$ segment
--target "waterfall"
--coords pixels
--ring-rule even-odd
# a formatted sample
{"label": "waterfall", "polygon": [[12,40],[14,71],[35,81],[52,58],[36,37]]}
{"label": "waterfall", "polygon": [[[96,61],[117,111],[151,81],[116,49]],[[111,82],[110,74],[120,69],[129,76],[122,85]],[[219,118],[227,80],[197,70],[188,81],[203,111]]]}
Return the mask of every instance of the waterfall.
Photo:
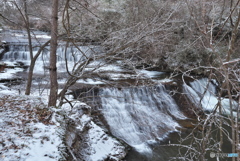
{"label": "waterfall", "polygon": [[[6,62],[13,62],[20,61],[26,63],[31,60],[30,59],[29,49],[27,45],[22,45],[12,44],[10,45],[9,46],[9,51],[6,53],[4,55],[2,60]],[[36,53],[36,49],[32,52]]]}
{"label": "waterfall", "polygon": [[190,83],[190,85],[184,84],[183,85],[184,92],[185,92],[190,100],[198,107],[202,107],[204,110],[211,111],[216,107],[219,101],[220,101],[221,106],[223,109],[223,113],[228,114],[230,113],[230,103],[232,103],[232,106],[234,110],[237,109],[238,104],[236,101],[232,100],[230,101],[229,99],[220,97],[219,99],[217,96],[217,92],[216,87],[217,89],[216,83],[212,83],[214,82],[214,80],[210,80],[206,78],[201,78],[203,79],[196,80]]}
{"label": "waterfall", "polygon": [[163,85],[160,85],[156,87],[136,87],[117,89],[119,88],[106,88],[102,89],[99,93],[102,105],[102,112],[108,124],[113,135],[121,139],[136,149],[137,151],[147,153],[151,153],[151,149],[149,148],[148,143],[157,140],[162,140],[164,135],[165,135],[171,131],[175,131],[179,125],[176,120],[185,118],[181,112],[173,99],[167,92]]}
{"label": "waterfall", "polygon": [[[98,46],[78,46],[80,47],[70,46],[66,47],[65,45],[59,45],[57,49],[57,67],[60,72],[65,72],[66,70],[65,64],[65,60],[69,61],[67,62],[70,72],[73,68],[75,66],[73,65],[86,60],[88,59],[85,57],[92,57],[94,53],[95,55],[103,52],[102,48]],[[2,60],[6,63],[10,65],[14,65],[18,62],[24,63],[24,65],[30,65],[30,61],[31,61],[29,49],[28,44],[26,43],[21,44],[17,43],[11,43],[13,44],[9,44],[9,51],[4,54]],[[50,49],[48,45],[42,52],[40,56],[38,58],[36,62],[35,69],[34,73],[41,73],[44,71],[45,67],[49,66],[50,54]],[[34,47],[33,50],[33,55],[36,55],[39,49],[39,47]],[[33,44],[33,46],[37,46],[37,44]],[[66,52],[66,57],[65,55]]]}

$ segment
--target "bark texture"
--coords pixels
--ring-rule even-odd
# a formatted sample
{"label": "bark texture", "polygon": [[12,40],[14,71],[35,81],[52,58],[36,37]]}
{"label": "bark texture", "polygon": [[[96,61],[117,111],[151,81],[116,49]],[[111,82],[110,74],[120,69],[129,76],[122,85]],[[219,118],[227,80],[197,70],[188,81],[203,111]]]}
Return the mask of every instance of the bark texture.
{"label": "bark texture", "polygon": [[50,92],[48,106],[56,106],[57,96],[58,87],[57,76],[57,69],[56,65],[57,61],[56,50],[57,52],[57,46],[58,26],[58,0],[53,0],[52,7],[52,12],[51,23],[52,21],[51,28],[51,33],[50,50],[50,68],[49,66],[50,74]]}

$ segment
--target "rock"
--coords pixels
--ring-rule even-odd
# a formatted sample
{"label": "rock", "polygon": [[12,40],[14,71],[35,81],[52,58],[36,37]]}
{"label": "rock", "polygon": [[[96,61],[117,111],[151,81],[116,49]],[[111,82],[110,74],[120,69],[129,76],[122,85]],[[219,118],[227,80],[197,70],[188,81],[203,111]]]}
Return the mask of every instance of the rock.
{"label": "rock", "polygon": [[6,66],[6,64],[2,62],[0,62],[0,72],[3,72]]}
{"label": "rock", "polygon": [[72,152],[72,157],[79,161],[86,160],[91,161],[104,160],[108,160],[117,161],[122,159],[126,156],[126,152],[125,148],[119,141],[114,138],[110,136],[100,127],[93,122],[91,116],[91,107],[85,104],[80,104],[75,106],[69,114],[66,123],[66,143],[69,148]]}

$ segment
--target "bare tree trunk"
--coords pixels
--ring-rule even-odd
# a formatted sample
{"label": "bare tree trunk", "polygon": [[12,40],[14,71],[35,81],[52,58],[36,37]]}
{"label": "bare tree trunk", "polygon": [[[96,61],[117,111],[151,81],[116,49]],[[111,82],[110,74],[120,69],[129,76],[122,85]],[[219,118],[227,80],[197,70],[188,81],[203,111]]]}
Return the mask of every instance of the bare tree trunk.
{"label": "bare tree trunk", "polygon": [[[28,75],[27,83],[26,87],[25,92],[26,95],[30,95],[32,82],[33,74],[34,74],[33,72],[35,65],[35,63],[38,57],[41,53],[41,52],[49,43],[49,41],[48,40],[45,44],[41,45],[41,47],[36,55],[33,54],[33,48],[31,32],[29,16],[29,11],[28,9],[30,8],[27,0],[23,0],[23,9],[16,1],[12,1],[9,3],[15,7],[21,16],[21,19],[22,17],[24,23],[22,27],[23,27],[26,29],[28,40],[28,45],[30,57],[30,65]],[[3,16],[0,14],[1,17],[5,20],[15,24],[15,25],[19,25],[17,24],[16,24],[7,18],[8,17]]]}
{"label": "bare tree trunk", "polygon": [[35,67],[35,61],[33,64],[33,61],[31,61],[28,73],[27,85],[26,86],[25,95],[30,95],[31,88],[33,75],[34,65]]}
{"label": "bare tree trunk", "polygon": [[33,71],[35,63],[34,61],[33,63],[33,58],[32,41],[30,27],[28,12],[27,0],[22,1],[24,2],[24,11],[23,13],[16,2],[13,2],[13,3],[20,13],[24,21],[25,27],[27,32],[28,40],[28,44],[30,56],[31,61],[29,70],[28,75],[27,85],[26,88],[25,93],[26,95],[30,95],[31,84],[32,84]]}
{"label": "bare tree trunk", "polygon": [[31,88],[33,75],[33,72],[35,65],[37,59],[45,47],[49,44],[50,40],[46,42],[42,45],[41,46],[40,48],[34,57],[31,58],[31,60],[29,68],[28,77],[26,89],[25,93],[26,95],[30,95]]}
{"label": "bare tree trunk", "polygon": [[57,61],[56,50],[57,52],[57,46],[58,26],[58,0],[53,0],[52,7],[52,16],[51,23],[52,21],[51,28],[51,33],[50,50],[50,68],[49,66],[50,74],[50,92],[48,106],[56,106],[57,96],[58,85],[57,78],[57,69],[56,65]]}
{"label": "bare tree trunk", "polygon": [[24,6],[25,22],[26,28],[28,37],[29,49],[31,61],[29,70],[28,74],[28,78],[27,83],[25,94],[28,95],[30,95],[30,91],[32,82],[33,73],[35,62],[33,62],[33,57],[32,42],[30,27],[28,14],[27,7],[27,2],[28,1],[24,0]]}
{"label": "bare tree trunk", "polygon": [[240,115],[239,111],[240,113],[240,92],[238,92],[238,105],[237,110],[236,125],[236,129],[237,135],[236,133],[237,139],[236,143],[237,141],[237,146],[236,144],[237,148],[237,154],[238,152],[237,160],[239,161],[240,159],[240,137],[239,133],[240,131],[239,124],[237,119],[238,119]]}
{"label": "bare tree trunk", "polygon": [[[234,25],[231,38],[229,46],[229,49],[227,55],[226,61],[230,61],[231,57],[232,54],[235,46],[235,43],[237,36],[239,28],[238,30],[240,22],[240,12],[238,9],[238,14],[237,19]],[[240,0],[238,0],[237,4],[236,5],[237,8],[240,2]]]}

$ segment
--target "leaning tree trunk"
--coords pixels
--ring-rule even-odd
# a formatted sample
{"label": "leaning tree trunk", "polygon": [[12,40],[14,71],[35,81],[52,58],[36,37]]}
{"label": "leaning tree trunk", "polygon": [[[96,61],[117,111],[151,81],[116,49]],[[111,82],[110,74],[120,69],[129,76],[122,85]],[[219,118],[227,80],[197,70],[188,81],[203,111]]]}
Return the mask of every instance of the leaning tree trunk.
{"label": "leaning tree trunk", "polygon": [[57,52],[57,47],[58,23],[58,0],[51,0],[53,1],[52,5],[52,9],[51,26],[51,34],[50,51],[50,68],[49,66],[50,74],[50,92],[48,106],[56,106],[57,96],[58,87],[57,76],[57,69],[56,65],[57,61],[56,50]]}

